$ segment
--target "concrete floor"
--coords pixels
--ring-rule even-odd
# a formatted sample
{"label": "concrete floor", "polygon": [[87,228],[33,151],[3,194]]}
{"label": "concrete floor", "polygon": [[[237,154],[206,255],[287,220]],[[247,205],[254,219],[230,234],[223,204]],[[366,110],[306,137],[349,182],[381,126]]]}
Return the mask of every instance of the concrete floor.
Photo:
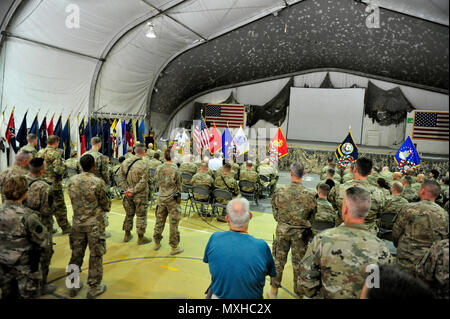
{"label": "concrete floor", "polygon": [[[184,201],[182,205],[182,217],[179,228],[181,239],[180,245],[184,248],[184,253],[174,256],[169,256],[170,247],[168,243],[169,228],[167,224],[163,234],[162,246],[159,251],[152,250],[153,243],[141,246],[137,245],[137,234],[133,232],[134,238],[129,242],[124,244],[122,226],[125,214],[122,203],[119,199],[114,199],[109,217],[109,227],[112,237],[107,239],[107,251],[103,259],[104,268],[103,283],[107,285],[107,291],[97,298],[106,299],[113,298],[142,299],[146,298],[157,299],[200,299],[205,297],[204,293],[210,283],[210,275],[208,265],[202,262],[205,247],[212,233],[227,230],[227,224],[208,219],[204,221],[198,215],[193,213],[189,216],[184,216]],[[68,237],[56,234],[53,239],[56,244],[49,275],[49,281],[58,287],[55,293],[41,298],[70,298],[65,284],[65,270],[69,261],[71,253]],[[272,216],[270,199],[262,199],[258,206],[251,204],[253,216],[249,226],[249,234],[258,238],[264,239],[271,247],[276,227],[276,223]],[[279,290],[279,299],[292,299],[296,297],[293,291],[293,276],[290,255],[283,276],[283,288]],[[81,279],[85,285],[76,298],[86,298],[87,269],[89,252],[87,251],[81,275]],[[154,207],[148,211],[147,237],[152,237],[155,218],[154,213]],[[314,188],[319,179],[317,175],[305,175],[304,184],[308,187]],[[280,172],[279,186],[289,183],[290,179],[289,172]],[[72,216],[72,210],[69,197],[65,196],[69,220]],[[269,277],[267,277],[265,291],[269,288]]]}

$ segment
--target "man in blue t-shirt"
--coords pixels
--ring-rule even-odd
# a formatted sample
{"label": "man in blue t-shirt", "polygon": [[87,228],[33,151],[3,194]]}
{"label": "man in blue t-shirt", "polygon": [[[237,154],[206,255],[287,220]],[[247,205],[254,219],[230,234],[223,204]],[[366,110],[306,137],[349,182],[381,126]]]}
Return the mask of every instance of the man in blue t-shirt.
{"label": "man in blue t-shirt", "polygon": [[239,197],[230,201],[227,206],[227,213],[226,220],[231,231],[213,233],[206,247],[203,261],[209,265],[212,281],[208,294],[211,298],[230,299],[262,299],[266,276],[275,277],[276,273],[274,261],[269,247],[266,242],[261,239],[256,239],[247,233],[249,221],[252,217],[249,207],[249,202],[244,198]]}

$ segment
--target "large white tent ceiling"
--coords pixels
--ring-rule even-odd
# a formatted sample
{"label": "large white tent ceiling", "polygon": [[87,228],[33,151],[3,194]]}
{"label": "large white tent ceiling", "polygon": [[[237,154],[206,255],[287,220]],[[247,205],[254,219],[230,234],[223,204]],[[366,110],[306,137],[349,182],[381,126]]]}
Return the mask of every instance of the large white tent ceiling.
{"label": "large white tent ceiling", "polygon": [[[17,110],[22,110],[59,112],[65,114],[87,114],[94,111],[136,114],[146,114],[153,87],[162,69],[176,56],[185,51],[269,14],[277,12],[302,0],[117,0],[1,0],[0,5],[1,39],[2,89],[1,109],[15,105]],[[448,0],[399,0],[393,1],[379,0],[374,2],[382,7],[448,26]],[[69,28],[64,24],[69,14],[65,8],[74,3],[80,8],[80,28]],[[154,24],[157,37],[151,40],[145,36],[149,20]]]}

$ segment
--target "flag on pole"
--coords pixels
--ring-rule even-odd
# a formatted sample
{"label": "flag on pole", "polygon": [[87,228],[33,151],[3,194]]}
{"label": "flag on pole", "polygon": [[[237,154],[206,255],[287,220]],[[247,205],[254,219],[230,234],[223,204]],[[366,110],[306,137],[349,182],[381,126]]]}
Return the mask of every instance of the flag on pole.
{"label": "flag on pole", "polygon": [[[61,139],[62,129],[62,116],[61,114],[54,129],[53,134],[54,135],[59,136]],[[61,142],[60,144],[60,148],[62,148],[61,146]]]}
{"label": "flag on pole", "polygon": [[232,157],[234,141],[230,131],[229,130],[228,125],[225,129],[223,134],[222,135],[222,152],[224,156],[225,159],[228,159]]}
{"label": "flag on pole", "polygon": [[201,118],[194,132],[194,139],[196,143],[196,149],[200,152],[201,149],[209,149],[209,132],[205,122],[203,118],[203,116],[201,116]]}
{"label": "flag on pole", "polygon": [[338,147],[335,152],[335,155],[337,159],[339,164],[341,167],[345,167],[350,163],[357,160],[358,156],[358,149],[350,131],[349,129],[349,132],[347,136],[344,140]]}
{"label": "flag on pole", "polygon": [[137,119],[132,119],[132,127],[133,143],[133,147],[134,145],[138,140],[137,123]]}
{"label": "flag on pole", "polygon": [[121,152],[123,157],[127,152],[127,148],[126,133],[126,124],[125,119],[122,119],[121,122],[121,132],[122,152]]}
{"label": "flag on pole", "polygon": [[410,136],[408,136],[395,155],[394,158],[397,164],[397,165],[401,165],[402,167],[409,166],[406,169],[410,167],[412,168],[420,165],[420,158],[418,153],[412,141]]}
{"label": "flag on pole", "polygon": [[16,136],[16,140],[19,142],[19,146],[20,148],[26,145],[27,145],[27,115],[28,111],[27,111],[24,116],[21,124]]}
{"label": "flag on pole", "polygon": [[[10,118],[8,122],[5,134],[5,137],[8,142],[14,151],[14,153],[17,153],[18,150],[16,141],[15,132],[14,113],[14,107],[11,113]],[[10,152],[11,156],[13,152]]]}
{"label": "flag on pole", "polygon": [[234,136],[234,138],[233,138],[236,145],[236,150],[238,155],[240,156],[244,154],[249,151],[249,143],[244,131],[241,126],[237,131]]}
{"label": "flag on pole", "polygon": [[81,155],[86,151],[86,144],[84,132],[85,129],[84,124],[84,116],[81,122],[78,126],[78,137],[79,149],[78,154]]}
{"label": "flag on pole", "polygon": [[5,124],[6,118],[3,110],[1,115],[0,122],[0,172],[6,169],[8,165],[7,156],[7,143],[5,135]]}
{"label": "flag on pole", "polygon": [[[128,146],[132,147],[133,145],[134,147],[133,131],[132,126],[132,120],[130,119],[128,123],[126,125],[126,139]],[[125,153],[126,155],[126,152]]]}
{"label": "flag on pole", "polygon": [[114,119],[114,120],[110,128],[110,136],[112,152],[112,157],[117,158],[117,144],[116,142],[117,132],[116,128],[117,124],[117,119]]}
{"label": "flag on pole", "polygon": [[60,142],[62,141],[63,142],[62,147],[61,146],[61,142],[60,144],[60,148],[62,148],[64,151],[64,158],[66,159],[70,158],[71,149],[70,138],[70,114],[62,131],[61,135]]}
{"label": "flag on pole", "polygon": [[47,129],[48,136],[53,135],[54,135],[54,131],[53,122],[54,114],[51,118],[51,121],[50,121],[48,126]]}
{"label": "flag on pole", "polygon": [[40,148],[45,148],[47,145],[47,132],[46,119],[46,115],[43,120],[39,129],[39,144]]}
{"label": "flag on pole", "polygon": [[278,160],[279,159],[288,154],[287,143],[283,133],[280,127],[279,127],[269,146],[270,160],[273,163],[277,162]]}
{"label": "flag on pole", "polygon": [[96,136],[95,135],[91,135],[92,131],[91,130],[93,125],[95,125],[95,132],[97,131],[96,126],[97,128],[97,120],[95,119],[90,118],[88,124],[89,125],[85,125],[84,130],[82,136],[83,139],[84,137],[85,148],[85,152],[89,150],[91,147],[90,141],[92,137]]}
{"label": "flag on pole", "polygon": [[29,133],[32,133],[36,135],[37,139],[37,141],[36,148],[39,149],[39,131],[38,118],[38,114],[36,114],[35,119],[34,119],[31,127]]}
{"label": "flag on pole", "polygon": [[139,141],[142,141],[140,142],[145,143],[145,123],[144,119],[142,119],[140,124],[139,127]]}
{"label": "flag on pole", "polygon": [[221,135],[217,128],[216,127],[215,122],[214,125],[212,129],[211,130],[209,138],[210,150],[211,153],[213,154],[218,151],[221,150],[222,146],[222,140]]}
{"label": "flag on pole", "polygon": [[123,120],[119,119],[117,125],[116,132],[117,138],[116,136],[117,150],[117,155],[116,153],[117,158],[124,155],[123,150],[123,140],[122,136],[123,128],[122,123],[123,125]]}

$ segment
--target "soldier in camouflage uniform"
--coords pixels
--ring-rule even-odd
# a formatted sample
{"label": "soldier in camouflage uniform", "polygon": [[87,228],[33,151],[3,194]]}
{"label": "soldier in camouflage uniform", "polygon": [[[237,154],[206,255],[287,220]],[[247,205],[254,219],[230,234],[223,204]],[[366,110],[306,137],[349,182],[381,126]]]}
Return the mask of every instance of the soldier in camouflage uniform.
{"label": "soldier in camouflage uniform", "polygon": [[411,179],[411,183],[410,183],[411,185],[416,182],[415,171],[413,168],[408,168],[405,173],[406,173],[406,176],[409,176]]}
{"label": "soldier in camouflage uniform", "polygon": [[326,175],[327,170],[331,168],[335,170],[336,164],[333,157],[329,157],[328,159],[327,157],[327,164],[322,170],[321,175],[321,179],[325,179],[326,178],[322,178],[325,174]]}
{"label": "soldier in camouflage uniform", "polygon": [[330,191],[330,186],[324,183],[318,186],[318,197],[316,201],[317,203],[317,210],[315,214],[312,219],[312,228],[313,236],[320,232],[324,229],[321,225],[326,226],[320,223],[331,223],[334,227],[336,219],[337,214],[330,202],[328,201],[327,197]]}
{"label": "soldier in camouflage uniform", "polygon": [[125,157],[124,156],[120,156],[118,160],[119,162],[119,164],[113,167],[113,174],[117,176],[118,176],[118,173],[122,163],[125,161]]}
{"label": "soldier in camouflage uniform", "polygon": [[77,153],[76,151],[72,151],[70,155],[71,156],[69,159],[65,160],[64,165],[65,163],[66,168],[69,168],[73,170],[75,172],[68,172],[68,176],[69,178],[77,174],[80,174],[82,171],[82,169],[77,158]]}
{"label": "soldier in camouflage uniform", "polygon": [[388,183],[389,185],[392,182],[393,178],[393,174],[390,170],[389,167],[385,166],[386,167],[383,167],[381,172],[380,175],[381,175],[380,177],[384,178]]}
{"label": "soldier in camouflage uniform", "polygon": [[146,153],[146,155],[148,158],[150,160],[154,158],[154,154],[157,152],[154,151],[154,147],[153,143],[149,143],[148,146]]}
{"label": "soldier in camouflage uniform", "polygon": [[50,294],[56,290],[56,286],[51,284],[47,284],[47,279],[49,271],[50,262],[54,252],[53,247],[52,231],[53,229],[53,198],[51,185],[41,177],[45,172],[46,168],[44,160],[41,158],[33,158],[30,163],[30,171],[28,175],[26,175],[29,187],[27,197],[23,204],[37,213],[42,224],[47,228],[48,232],[47,244],[43,249],[41,255],[40,262],[42,274],[42,294]]}
{"label": "soldier in camouflage uniform", "polygon": [[270,165],[270,162],[269,158],[267,158],[263,160],[258,168],[258,173],[267,177],[269,181],[270,182],[262,182],[261,180],[261,184],[265,187],[269,187],[271,196],[274,193],[279,176],[278,171]]}
{"label": "soldier in camouflage uniform", "polygon": [[343,172],[342,183],[345,183],[349,181],[353,180],[354,176],[353,177],[353,172],[355,165],[354,163],[350,163]]}
{"label": "soldier in camouflage uniform", "polygon": [[[211,191],[213,187],[214,183],[214,181],[212,177],[208,174],[208,168],[206,163],[202,163],[199,170],[193,177],[191,181],[192,182],[192,186],[203,186],[207,188]],[[193,195],[195,200],[204,201],[208,199],[210,197],[207,195],[199,195],[194,193]],[[201,205],[201,209],[203,213],[204,207],[205,206]]]}
{"label": "soldier in camouflage uniform", "polygon": [[46,171],[42,177],[46,179],[52,184],[52,191],[54,199],[54,214],[58,224],[62,230],[62,234],[70,234],[71,227],[67,218],[67,208],[65,204],[62,183],[62,179],[66,169],[61,155],[57,150],[60,138],[52,134],[48,139],[48,144],[46,148],[41,150],[37,153],[36,157],[44,158],[46,165]]}
{"label": "soldier in camouflage uniform", "polygon": [[[73,224],[72,231],[70,235],[70,246],[72,254],[69,265],[76,265],[81,270],[86,249],[89,245],[90,256],[89,261],[88,283],[89,287],[87,295],[88,299],[94,298],[106,291],[106,285],[101,285],[103,274],[102,256],[106,253],[105,226],[104,224],[105,214],[110,211],[111,204],[111,200],[106,191],[106,186],[103,180],[95,176],[96,165],[94,157],[88,153],[79,160],[83,170],[82,174],[76,175],[69,179],[67,190],[72,203],[73,211]],[[79,290],[76,288],[69,288],[71,297],[75,297]]]}
{"label": "soldier in camouflage uniform", "polygon": [[422,185],[419,191],[420,202],[416,203],[410,203],[399,212],[394,222],[393,231],[392,235],[394,244],[397,248],[397,263],[399,267],[413,275],[415,266],[421,258],[436,240],[448,239],[449,218],[448,213],[442,208],[434,202],[440,192],[440,188],[437,182],[430,180],[425,180]]}
{"label": "soldier in camouflage uniform", "polygon": [[443,239],[445,240],[435,241],[416,266],[416,276],[425,281],[433,291],[435,298],[440,299],[449,299],[449,239]]}
{"label": "soldier in camouflage uniform", "polygon": [[340,175],[336,173],[335,169],[331,168],[329,168],[323,176],[322,174],[321,181],[325,181],[328,179],[334,180],[335,186],[340,184],[341,180],[341,179]]}
{"label": "soldier in camouflage uniform", "polygon": [[441,177],[439,181],[440,186],[441,188],[440,195],[436,201],[436,203],[442,207],[444,207],[444,205],[449,199],[449,178],[447,177]]}
{"label": "soldier in camouflage uniform", "polygon": [[47,246],[48,233],[46,228],[40,221],[35,212],[21,204],[27,195],[28,183],[25,176],[13,176],[6,181],[3,186],[3,191],[7,200],[0,207],[0,286],[3,299],[32,298],[38,298],[41,292],[41,286],[42,276],[40,270],[40,258],[41,250]]}
{"label": "soldier in camouflage uniform", "polygon": [[133,152],[133,148],[128,146],[127,148],[127,152],[124,156],[126,160],[127,159],[133,156],[134,155]]}
{"label": "soldier in camouflage uniform", "polygon": [[401,181],[403,185],[403,189],[402,196],[409,202],[414,202],[418,201],[418,194],[411,186],[412,183],[411,176],[407,175],[405,175],[402,179]]}
{"label": "soldier in camouflage uniform", "polygon": [[[28,172],[29,167],[29,163],[32,157],[30,153],[26,151],[22,151],[17,153],[14,164],[10,167],[0,173],[0,189],[3,189],[3,186],[7,180],[15,176],[25,176]],[[6,199],[2,190],[1,195],[2,199],[2,203],[4,203]]]}
{"label": "soldier in camouflage uniform", "polygon": [[281,286],[283,272],[289,251],[291,249],[292,259],[292,264],[294,275],[294,291],[300,298],[304,294],[298,285],[299,271],[299,265],[302,258],[305,253],[308,242],[312,234],[310,221],[312,217],[316,212],[316,201],[314,197],[314,192],[302,185],[302,180],[304,173],[304,166],[301,162],[296,162],[291,165],[291,184],[285,186],[276,190],[271,200],[274,219],[277,221],[276,236],[272,249],[272,253],[275,259],[276,273],[276,277],[271,277],[271,288],[268,295],[270,299],[276,298],[278,290]]}
{"label": "soldier in camouflage uniform", "polygon": [[[231,165],[227,163],[223,167],[223,175],[216,177],[214,181],[214,188],[227,190],[232,193],[232,197],[238,196],[240,193],[238,183],[231,174]],[[217,221],[226,222],[225,215],[226,217],[226,211],[224,208],[221,215],[217,217]],[[226,204],[229,202],[226,200],[221,198],[217,198],[216,201],[222,204]]]}
{"label": "soldier in camouflage uniform", "polygon": [[136,216],[136,227],[138,235],[138,244],[141,245],[146,244],[151,242],[151,239],[144,236],[147,225],[147,217],[149,190],[150,181],[149,165],[147,161],[143,159],[145,157],[146,151],[143,146],[135,146],[135,155],[127,159],[123,162],[119,171],[119,183],[122,189],[126,190],[123,202],[123,206],[126,212],[126,216],[123,225],[123,230],[125,231],[124,242],[128,242],[132,238],[131,231],[133,227],[133,220],[135,214]]}
{"label": "soldier in camouflage uniform", "polygon": [[37,142],[37,138],[35,134],[31,133],[27,135],[27,140],[28,144],[19,149],[19,153],[21,151],[26,151],[30,153],[31,153],[33,158],[35,157],[37,153],[36,146]]}
{"label": "soldier in camouflage uniform", "polygon": [[382,177],[380,173],[380,169],[378,167],[374,166],[371,173],[367,178],[368,182],[373,185],[376,186],[377,186],[377,184],[378,178],[382,178]]}
{"label": "soldier in camouflage uniform", "polygon": [[384,178],[380,177],[381,178],[378,178],[376,185],[383,193],[385,196],[386,197],[391,195],[391,194],[390,190],[391,188],[389,184]]}
{"label": "soldier in camouflage uniform", "polygon": [[336,222],[337,227],[342,221],[342,204],[346,189],[355,186],[363,188],[371,194],[371,206],[369,212],[366,217],[366,225],[369,230],[373,231],[374,235],[378,231],[376,223],[384,208],[385,202],[385,197],[382,191],[378,188],[370,184],[367,180],[367,178],[372,169],[372,160],[362,157],[357,160],[353,170],[354,179],[332,188],[329,195],[329,199],[335,209],[339,211]]}
{"label": "soldier in camouflage uniform", "polygon": [[416,182],[411,185],[411,188],[418,194],[420,188],[422,183],[425,179],[425,175],[423,174],[418,174],[416,178]]}
{"label": "soldier in camouflage uniform", "polygon": [[247,187],[243,187],[242,186],[241,191],[246,192],[251,192],[256,191],[257,196],[259,196],[260,190],[260,178],[258,174],[254,168],[253,167],[253,163],[249,161],[247,161],[245,169],[243,169],[240,173],[240,181],[246,181],[250,182],[254,184],[255,188]]}
{"label": "soldier in camouflage uniform", "polygon": [[373,264],[378,265],[391,263],[391,256],[389,250],[381,239],[367,229],[365,225],[365,219],[370,209],[370,194],[362,188],[353,186],[345,189],[342,211],[344,223],[338,227],[326,230],[316,235],[310,245],[299,267],[299,285],[307,297],[314,298],[340,299],[345,298],[358,298],[365,282],[367,266]]}
{"label": "soldier in camouflage uniform", "polygon": [[[404,198],[401,195],[403,191],[403,185],[399,182],[393,182],[391,188],[392,195],[386,196],[385,207],[382,214],[387,213],[394,213],[396,216],[407,204],[408,206],[408,201]],[[378,225],[381,228],[389,230],[392,230],[393,226],[393,222],[382,222],[380,218]]]}
{"label": "soldier in camouflage uniform", "polygon": [[92,149],[88,151],[83,154],[84,157],[87,153],[93,156],[95,160],[95,170],[94,174],[99,178],[100,178],[104,181],[106,185],[109,185],[110,181],[110,174],[108,168],[108,164],[106,158],[98,151],[101,149],[102,143],[101,139],[98,137],[93,137],[91,140]]}
{"label": "soldier in camouflage uniform", "polygon": [[[192,174],[193,177],[196,174],[197,170],[197,165],[196,165],[190,160],[192,159],[190,155],[186,158],[187,161],[182,163],[179,168],[180,175],[185,172],[188,173]],[[189,180],[182,179],[182,183],[188,185],[192,185],[192,180],[193,179]]]}
{"label": "soldier in camouflage uniform", "polygon": [[171,247],[171,255],[179,254],[184,251],[179,245],[180,239],[180,234],[178,230],[178,225],[181,218],[180,204],[175,197],[177,195],[180,200],[181,198],[181,179],[180,174],[176,168],[172,164],[170,150],[166,150],[164,154],[165,163],[158,167],[155,177],[155,180],[159,188],[159,192],[158,205],[155,213],[156,217],[154,233],[153,237],[155,242],[154,245],[154,250],[158,250],[161,246],[162,235],[167,217],[169,216],[170,226],[170,231],[169,244]]}

